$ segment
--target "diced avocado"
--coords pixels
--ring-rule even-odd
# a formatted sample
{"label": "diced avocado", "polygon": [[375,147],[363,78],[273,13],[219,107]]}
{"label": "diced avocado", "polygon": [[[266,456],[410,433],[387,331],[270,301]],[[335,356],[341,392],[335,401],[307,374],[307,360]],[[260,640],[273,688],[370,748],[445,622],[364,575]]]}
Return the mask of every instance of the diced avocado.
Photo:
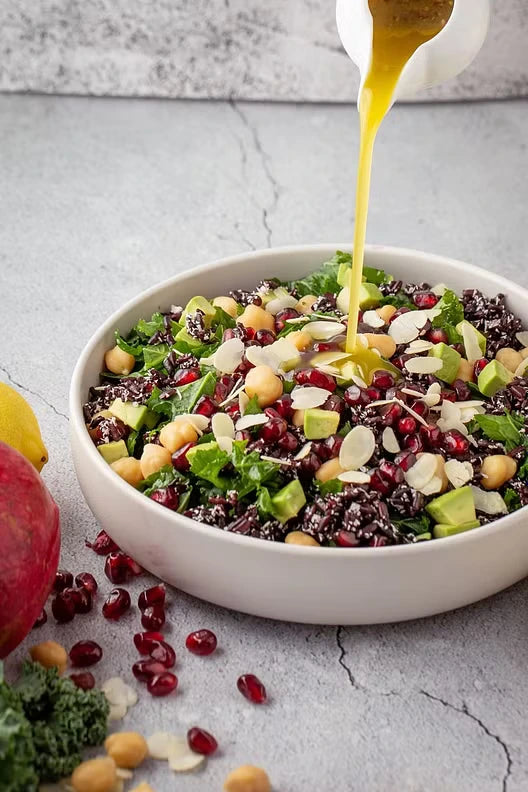
{"label": "diced avocado", "polygon": [[195,313],[197,310],[201,310],[205,315],[204,320],[206,325],[210,324],[215,315],[216,311],[215,307],[205,298],[201,296],[196,296],[189,301],[185,307],[183,314],[186,315]]}
{"label": "diced avocado", "polygon": [[443,538],[474,529],[480,526],[480,522],[477,520],[466,522],[458,525],[440,524],[435,525],[433,530],[434,538]]}
{"label": "diced avocado", "polygon": [[108,464],[110,464],[124,457],[129,456],[126,444],[124,440],[119,440],[97,446],[99,452]]}
{"label": "diced avocado", "polygon": [[511,382],[514,375],[497,360],[493,360],[482,370],[478,377],[477,384],[479,389],[483,395],[491,397],[501,388],[505,386]]}
{"label": "diced avocado", "polygon": [[379,305],[383,298],[382,293],[376,285],[368,282],[363,282],[360,287],[360,293],[359,306],[361,310],[366,310],[371,309]]}
{"label": "diced avocado", "polygon": [[476,514],[474,500],[472,490],[468,485],[448,492],[436,498],[426,506],[426,510],[437,523],[456,526],[476,520]]}
{"label": "diced avocado", "polygon": [[350,280],[351,266],[346,262],[341,262],[339,266],[338,272],[337,279],[338,284],[343,287],[346,286],[350,286]]}
{"label": "diced avocado", "polygon": [[307,439],[325,439],[336,432],[340,421],[340,416],[337,412],[315,408],[310,408],[305,410],[304,415],[304,433]]}
{"label": "diced avocado", "polygon": [[150,430],[154,428],[158,423],[161,417],[161,415],[154,412],[148,409],[144,419],[144,426]]}
{"label": "diced avocado", "polygon": [[124,402],[118,398],[110,405],[109,410],[112,414],[134,430],[138,430],[143,424],[148,411],[147,407],[143,405],[136,405],[131,402]]}
{"label": "diced avocado", "polygon": [[214,441],[198,444],[192,447],[187,451],[186,456],[187,460],[192,464],[192,460],[198,451],[217,449],[219,445]]}
{"label": "diced avocado", "polygon": [[181,341],[185,342],[188,346],[193,347],[201,346],[201,341],[196,339],[187,332],[186,328],[181,328],[178,332],[175,338],[176,341]]}
{"label": "diced avocado", "polygon": [[111,410],[105,409],[97,413],[92,417],[97,418],[101,418],[108,419],[114,417],[110,411]]}
{"label": "diced avocado", "polygon": [[432,539],[432,535],[430,532],[426,532],[421,534],[417,535],[415,540],[416,542],[423,541],[427,541]]}
{"label": "diced avocado", "polygon": [[439,358],[443,364],[441,369],[434,372],[435,376],[444,381],[450,384],[455,380],[460,366],[461,356],[456,350],[444,343],[438,343],[429,350],[429,356]]}
{"label": "diced avocado", "polygon": [[282,523],[286,523],[290,519],[296,516],[306,503],[306,498],[301,484],[298,479],[294,479],[271,498],[273,513],[274,517]]}
{"label": "diced avocado", "polygon": [[475,334],[481,351],[482,355],[484,355],[486,351],[487,340],[485,336],[476,329],[471,323],[466,320],[464,320],[456,325],[456,329],[459,334],[462,335],[464,326],[469,326]]}

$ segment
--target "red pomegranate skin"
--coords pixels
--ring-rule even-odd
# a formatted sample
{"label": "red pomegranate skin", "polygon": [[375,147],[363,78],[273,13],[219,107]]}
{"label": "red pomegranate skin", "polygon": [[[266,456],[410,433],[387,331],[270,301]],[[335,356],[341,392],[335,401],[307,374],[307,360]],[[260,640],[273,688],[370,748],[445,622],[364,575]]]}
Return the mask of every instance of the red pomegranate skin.
{"label": "red pomegranate skin", "polygon": [[0,442],[0,659],[5,658],[28,634],[41,611],[52,588],[59,560],[60,546],[60,533],[59,510],[35,468],[16,450]]}

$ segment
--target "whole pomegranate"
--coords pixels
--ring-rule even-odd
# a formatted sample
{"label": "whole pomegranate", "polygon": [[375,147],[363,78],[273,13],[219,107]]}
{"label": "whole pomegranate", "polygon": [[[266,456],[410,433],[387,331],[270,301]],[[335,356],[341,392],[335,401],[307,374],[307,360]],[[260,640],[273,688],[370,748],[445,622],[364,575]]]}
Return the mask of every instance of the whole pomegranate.
{"label": "whole pomegranate", "polygon": [[58,508],[34,467],[17,451],[0,441],[0,658],[6,657],[26,636],[41,612],[54,581],[59,559],[60,543],[60,529]]}

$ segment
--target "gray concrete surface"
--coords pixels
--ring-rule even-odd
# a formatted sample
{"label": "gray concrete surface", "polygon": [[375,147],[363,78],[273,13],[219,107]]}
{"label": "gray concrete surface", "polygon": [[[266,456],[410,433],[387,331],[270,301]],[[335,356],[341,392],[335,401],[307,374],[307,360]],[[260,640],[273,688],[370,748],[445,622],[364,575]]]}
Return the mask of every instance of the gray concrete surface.
{"label": "gray concrete surface", "polygon": [[[37,412],[51,457],[43,476],[60,506],[63,526],[63,567],[95,571],[101,590],[97,611],[61,628],[50,622],[32,635],[10,661],[12,673],[28,645],[52,636],[69,647],[82,636],[99,640],[106,654],[95,672],[99,682],[116,673],[128,677],[136,655],[131,638],[139,624],[137,609],[116,625],[103,621],[98,609],[110,586],[103,576],[103,561],[83,546],[98,530],[75,481],[68,443],[67,394],[71,370],[85,341],[109,313],[142,289],[179,270],[227,254],[259,246],[351,238],[358,122],[351,107],[205,104],[6,96],[0,98],[0,289],[1,293],[0,378],[18,387]],[[171,590],[169,637],[178,654],[179,693],[166,700],[152,700],[145,691],[122,725],[149,733],[161,727],[180,732],[197,723],[216,734],[222,750],[200,774],[174,777],[164,766],[147,763],[135,778],[149,779],[156,792],[219,790],[227,770],[247,761],[267,767],[278,792],[524,792],[528,787],[528,674],[528,583],[523,583],[479,605],[424,621],[398,625],[341,629],[280,624],[227,612]],[[526,188],[528,102],[396,108],[381,135],[376,155],[369,240],[411,246],[470,260],[527,285]],[[187,632],[205,626],[217,632],[221,650],[209,660],[191,657],[182,646]],[[234,681],[242,671],[259,674],[272,696],[266,708],[251,707],[237,692]],[[130,587],[136,595],[148,579]]]}
{"label": "gray concrete surface", "polygon": [[[88,3],[78,0],[4,0],[0,5],[0,90],[71,94],[317,101],[349,101],[357,94],[358,74],[340,46],[335,23],[335,0],[246,0],[92,0]],[[477,59],[460,77],[434,89],[425,96],[439,98],[471,98],[510,97],[528,94],[528,61],[526,54],[528,11],[525,0],[500,0],[493,3],[493,15],[489,38]]]}

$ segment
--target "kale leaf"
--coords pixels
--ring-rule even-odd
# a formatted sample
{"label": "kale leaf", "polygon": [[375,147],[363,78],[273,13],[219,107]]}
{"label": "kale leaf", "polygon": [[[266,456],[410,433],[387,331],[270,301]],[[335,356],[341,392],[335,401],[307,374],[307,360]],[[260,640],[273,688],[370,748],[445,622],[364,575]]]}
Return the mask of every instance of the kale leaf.
{"label": "kale leaf", "polygon": [[398,528],[398,530],[404,533],[413,533],[417,535],[428,533],[431,531],[431,520],[427,514],[423,513],[415,518],[408,518],[400,520],[391,518],[391,522]]}
{"label": "kale leaf", "polygon": [[338,252],[332,259],[324,263],[320,269],[302,279],[296,280],[289,284],[290,288],[294,288],[298,293],[300,297],[310,294],[320,296],[329,292],[334,294],[340,291],[341,287],[337,281],[337,277],[342,257],[348,255]]}
{"label": "kale leaf", "polygon": [[517,492],[512,488],[508,488],[505,492],[504,497],[504,501],[510,513],[519,509],[522,507],[521,501],[519,496]]}
{"label": "kale leaf", "polygon": [[433,319],[432,323],[433,327],[442,329],[447,333],[449,344],[461,343],[462,338],[455,328],[464,318],[464,311],[463,304],[455,293],[449,289],[446,290],[436,305],[436,307],[441,313]]}
{"label": "kale leaf", "polygon": [[168,399],[160,399],[161,392],[158,388],[154,388],[147,404],[150,410],[163,415],[170,420],[173,420],[176,416],[190,413],[199,399],[202,395],[213,395],[216,383],[216,377],[212,372],[208,372],[205,376],[194,382],[178,387],[174,396]]}
{"label": "kale leaf", "polygon": [[507,451],[511,451],[514,448],[522,444],[523,438],[519,430],[524,426],[524,419],[520,414],[506,412],[506,415],[476,415],[473,420],[478,426],[486,437],[491,440],[503,442]]}

